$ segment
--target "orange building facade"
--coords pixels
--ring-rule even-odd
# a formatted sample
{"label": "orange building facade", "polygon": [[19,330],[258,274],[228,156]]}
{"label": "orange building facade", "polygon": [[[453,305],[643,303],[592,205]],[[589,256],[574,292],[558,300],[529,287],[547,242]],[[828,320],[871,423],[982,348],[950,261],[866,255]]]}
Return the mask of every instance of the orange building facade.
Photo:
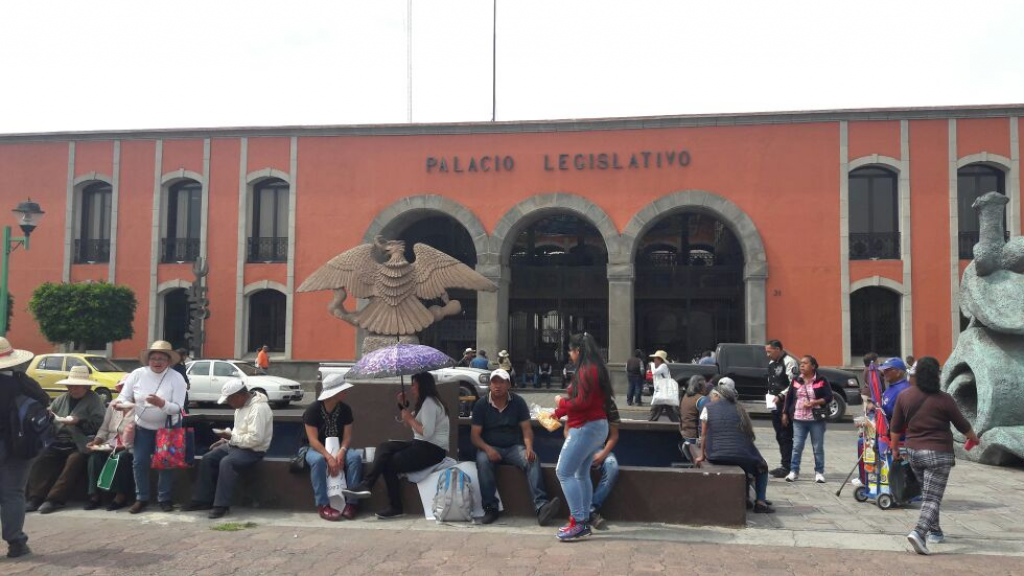
{"label": "orange building facade", "polygon": [[131,287],[139,300],[133,339],[103,345],[113,358],[130,358],[154,338],[182,339],[192,259],[209,262],[205,357],[245,357],[267,342],[277,363],[351,359],[359,355],[357,331],[327,313],[331,293],[296,293],[299,284],[330,257],[376,236],[427,242],[465,261],[500,286],[496,293],[451,294],[463,301],[463,314],[443,321],[424,339],[457,356],[464,346],[510,351],[514,361],[564,361],[565,336],[578,329],[592,332],[607,349],[610,363],[623,363],[635,348],[666,348],[675,359],[686,360],[719,342],[780,340],[794,352],[815,354],[823,365],[854,365],[862,353],[948,356],[961,328],[957,284],[979,230],[969,202],[992,189],[1008,195],[1007,232],[1020,235],[1020,106],[900,109],[505,123],[141,131],[0,136],[0,196],[11,208],[30,195],[48,214],[32,237],[31,251],[12,254],[10,290],[16,302],[10,340],[37,353],[55,348],[42,337],[26,305],[40,282],[107,281]]}

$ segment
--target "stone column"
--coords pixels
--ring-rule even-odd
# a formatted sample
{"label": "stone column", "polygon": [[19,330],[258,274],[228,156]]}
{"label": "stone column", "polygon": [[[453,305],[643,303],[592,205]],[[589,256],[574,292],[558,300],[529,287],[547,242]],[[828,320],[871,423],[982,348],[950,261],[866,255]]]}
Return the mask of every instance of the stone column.
{"label": "stone column", "polygon": [[498,290],[494,292],[477,292],[477,331],[476,348],[486,350],[489,360],[496,361],[498,351],[507,348],[509,307],[509,295],[511,279],[511,271],[508,266],[500,265],[478,264],[476,268],[479,273],[498,285]]}
{"label": "stone column", "polygon": [[767,277],[763,275],[745,275],[744,281],[745,285],[745,298],[746,340],[747,344],[764,344],[767,338],[766,329],[766,283]]}
{"label": "stone column", "polygon": [[634,305],[634,265],[630,263],[620,264],[609,263],[607,270],[608,282],[608,362],[615,391],[624,393],[627,387],[624,370],[625,363],[631,356],[635,345],[634,338],[634,320],[635,316]]}

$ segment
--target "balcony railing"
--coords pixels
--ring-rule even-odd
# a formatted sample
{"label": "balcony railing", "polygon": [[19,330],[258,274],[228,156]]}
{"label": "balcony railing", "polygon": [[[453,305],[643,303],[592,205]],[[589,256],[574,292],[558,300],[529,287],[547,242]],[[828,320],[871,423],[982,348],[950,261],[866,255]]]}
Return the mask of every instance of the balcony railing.
{"label": "balcony railing", "polygon": [[161,262],[167,263],[180,262],[194,262],[200,255],[200,238],[165,238],[161,240]]}
{"label": "balcony railing", "polygon": [[[959,258],[962,259],[971,260],[974,258],[973,251],[973,247],[979,240],[981,234],[977,231],[971,232],[960,232],[958,237],[959,251]],[[1009,231],[1005,231],[1004,236],[1006,241],[1010,239]]]}
{"label": "balcony railing", "polygon": [[247,262],[286,262],[288,254],[289,237],[249,237],[247,247]]}
{"label": "balcony railing", "polygon": [[851,260],[886,259],[900,259],[900,233],[896,232],[889,233],[849,233],[849,251]]}
{"label": "balcony railing", "polygon": [[110,239],[76,239],[74,242],[74,263],[79,264],[104,263],[109,262],[110,254]]}

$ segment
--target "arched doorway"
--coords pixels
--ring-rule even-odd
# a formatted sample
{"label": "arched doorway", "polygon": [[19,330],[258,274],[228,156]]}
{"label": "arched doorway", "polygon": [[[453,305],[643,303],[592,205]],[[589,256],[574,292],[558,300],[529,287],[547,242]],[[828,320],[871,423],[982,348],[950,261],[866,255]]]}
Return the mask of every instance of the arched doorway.
{"label": "arched doorway", "polygon": [[901,295],[891,290],[881,287],[874,286],[861,288],[851,293],[850,299],[851,355],[856,358],[873,351],[883,357],[901,357]]}
{"label": "arched doorway", "polygon": [[163,309],[163,339],[176,348],[182,348],[187,347],[186,336],[189,320],[189,304],[186,288],[176,288],[164,294]]}
{"label": "arched doorway", "polygon": [[269,346],[271,352],[284,352],[286,335],[286,295],[274,289],[264,289],[253,293],[248,298],[248,341],[247,352],[254,352],[263,345]]}
{"label": "arched doorway", "polygon": [[[568,339],[573,333],[590,332],[600,345],[608,346],[608,288],[607,271],[608,255],[604,239],[596,227],[578,216],[563,213],[540,217],[519,233],[511,250],[509,261],[511,276],[509,299],[509,353],[519,373],[527,358],[538,364],[549,361],[557,371],[567,360]],[[496,351],[488,351],[494,360]]]}
{"label": "arched doorway", "polygon": [[[444,215],[430,215],[414,222],[406,227],[398,234],[398,238],[406,243],[406,259],[413,263],[414,259],[413,247],[417,243],[426,244],[457,259],[471,268],[475,268],[477,261],[476,249],[469,233],[464,226],[452,217]],[[434,347],[455,358],[461,358],[464,348],[476,346],[477,292],[470,290],[453,289],[448,291],[450,298],[460,302],[462,309],[460,315],[447,317],[440,322],[436,322],[418,335],[421,343]],[[435,304],[442,305],[440,300],[423,303],[428,307]]]}
{"label": "arched doorway", "polygon": [[637,347],[649,353],[662,348],[674,360],[687,362],[705,350],[713,350],[717,344],[725,342],[745,342],[744,311],[744,257],[739,241],[726,224],[712,215],[696,212],[680,212],[662,218],[653,224],[638,242],[635,267],[635,330]]}

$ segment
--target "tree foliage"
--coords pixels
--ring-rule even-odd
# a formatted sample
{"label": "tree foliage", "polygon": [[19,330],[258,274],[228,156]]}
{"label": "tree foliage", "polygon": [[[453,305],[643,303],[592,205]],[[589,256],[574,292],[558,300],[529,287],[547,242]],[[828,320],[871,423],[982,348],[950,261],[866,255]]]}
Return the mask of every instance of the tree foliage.
{"label": "tree foliage", "polygon": [[52,343],[73,343],[80,345],[97,342],[112,342],[130,338],[133,334],[133,323],[137,302],[134,293],[129,287],[100,282],[75,284],[57,283],[45,283],[36,288],[29,303],[29,308],[40,327],[42,334]]}

